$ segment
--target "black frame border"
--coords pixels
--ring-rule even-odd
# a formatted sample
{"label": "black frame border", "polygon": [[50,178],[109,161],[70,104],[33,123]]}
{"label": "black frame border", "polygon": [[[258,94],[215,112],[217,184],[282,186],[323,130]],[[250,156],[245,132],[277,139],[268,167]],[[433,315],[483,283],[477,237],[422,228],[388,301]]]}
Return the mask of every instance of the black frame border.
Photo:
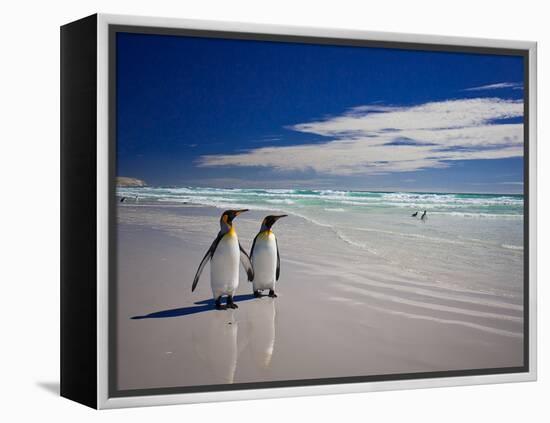
{"label": "black frame border", "polygon": [[[343,38],[290,35],[177,28],[108,24],[108,107],[109,193],[109,235],[108,328],[108,398],[116,398],[155,395],[182,394],[212,392],[342,384],[420,379],[426,379],[519,373],[528,373],[530,368],[529,357],[529,300],[530,296],[529,285],[529,145],[530,120],[529,116],[530,66],[528,49],[519,49],[410,42],[370,40]],[[116,323],[117,285],[117,253],[116,174],[116,57],[116,35],[120,32],[137,34],[194,37],[257,41],[378,48],[401,50],[432,51],[492,55],[518,56],[523,58],[524,68],[524,114],[523,118],[524,132],[524,187],[523,191],[524,205],[524,259],[523,308],[524,314],[523,353],[524,365],[515,367],[490,368],[361,376],[244,383],[121,390],[117,389],[117,327]]]}
{"label": "black frame border", "polygon": [[92,15],[60,27],[60,210],[60,395],[93,408],[97,407],[97,271],[97,95],[97,15]]}

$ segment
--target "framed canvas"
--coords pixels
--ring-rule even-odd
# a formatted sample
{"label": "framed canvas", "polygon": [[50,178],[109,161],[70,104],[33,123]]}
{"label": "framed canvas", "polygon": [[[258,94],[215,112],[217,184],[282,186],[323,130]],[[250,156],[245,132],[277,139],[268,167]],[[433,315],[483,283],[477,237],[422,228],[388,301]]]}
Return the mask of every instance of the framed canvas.
{"label": "framed canvas", "polygon": [[95,408],[106,408],[536,380],[536,44],[532,42],[477,39],[96,14],[61,27],[61,395]]}

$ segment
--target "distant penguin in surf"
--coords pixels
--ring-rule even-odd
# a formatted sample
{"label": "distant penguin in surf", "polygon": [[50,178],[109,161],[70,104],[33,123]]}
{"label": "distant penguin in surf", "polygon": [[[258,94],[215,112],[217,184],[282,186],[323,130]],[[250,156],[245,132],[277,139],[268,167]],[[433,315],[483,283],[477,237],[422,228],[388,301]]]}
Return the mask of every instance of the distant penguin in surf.
{"label": "distant penguin in surf", "polygon": [[121,197],[120,202],[123,203],[125,201],[126,197]]}
{"label": "distant penguin in surf", "polygon": [[[247,272],[249,282],[254,278],[254,272],[250,259],[248,255],[240,244],[233,223],[233,219],[242,213],[248,211],[246,208],[241,210],[228,210],[223,213],[220,219],[220,231],[203,258],[196,273],[192,286],[192,291],[195,290],[201,274],[206,264],[211,260],[211,286],[216,308],[219,310],[229,308],[235,309],[239,307],[232,300],[239,283],[239,260]],[[222,306],[221,301],[223,295],[227,296],[226,306]]]}
{"label": "distant penguin in surf", "polygon": [[427,212],[425,209],[421,217],[422,222],[423,221],[427,220]]}
{"label": "distant penguin in surf", "polygon": [[264,218],[259,232],[254,239],[250,253],[250,257],[254,271],[254,277],[252,281],[253,287],[253,293],[255,297],[261,297],[261,291],[269,289],[269,297],[277,297],[274,290],[275,283],[278,281],[280,273],[280,256],[276,237],[271,228],[275,222],[281,218],[288,216],[286,215],[269,215]]}
{"label": "distant penguin in surf", "polygon": [[410,216],[412,217],[417,217],[418,213],[418,211],[417,211]]}

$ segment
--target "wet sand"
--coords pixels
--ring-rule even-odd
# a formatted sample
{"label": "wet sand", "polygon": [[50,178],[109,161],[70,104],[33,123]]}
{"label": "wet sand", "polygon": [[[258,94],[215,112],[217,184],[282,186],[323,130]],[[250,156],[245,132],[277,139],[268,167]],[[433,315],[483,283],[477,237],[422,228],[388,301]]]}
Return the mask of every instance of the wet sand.
{"label": "wet sand", "polygon": [[[220,210],[210,207],[141,204],[119,206],[118,259],[118,303],[117,307],[118,351],[118,389],[137,389],[387,374],[520,366],[523,361],[522,313],[521,298],[510,298],[497,292],[477,291],[461,286],[461,280],[449,286],[438,282],[437,275],[427,275],[404,269],[338,238],[331,231],[293,215],[274,225],[281,254],[281,275],[277,288],[278,298],[253,299],[242,268],[236,310],[215,311],[211,297],[209,267],[205,269],[195,293],[191,293],[191,284],[198,265],[217,232]],[[248,250],[266,212],[249,212],[236,219],[237,232],[242,245]]]}

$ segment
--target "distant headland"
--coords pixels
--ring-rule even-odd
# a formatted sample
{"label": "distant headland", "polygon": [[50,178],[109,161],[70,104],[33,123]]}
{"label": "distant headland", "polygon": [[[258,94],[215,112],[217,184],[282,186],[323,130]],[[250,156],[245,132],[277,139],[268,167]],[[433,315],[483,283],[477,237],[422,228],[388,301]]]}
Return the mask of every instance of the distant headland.
{"label": "distant headland", "polygon": [[135,178],[131,177],[117,176],[116,181],[117,186],[120,187],[144,187],[147,185],[145,181]]}

